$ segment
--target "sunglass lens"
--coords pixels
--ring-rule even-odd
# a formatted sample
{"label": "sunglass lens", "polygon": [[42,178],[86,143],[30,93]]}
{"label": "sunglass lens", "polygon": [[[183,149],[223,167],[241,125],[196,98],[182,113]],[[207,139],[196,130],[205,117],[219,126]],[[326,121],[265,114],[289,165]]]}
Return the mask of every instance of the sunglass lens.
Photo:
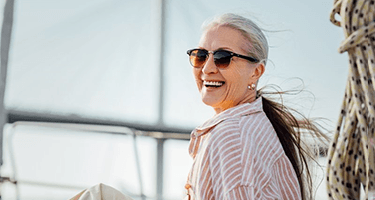
{"label": "sunglass lens", "polygon": [[202,67],[204,64],[206,60],[208,54],[209,53],[203,50],[199,50],[197,49],[192,51],[191,50],[190,57],[190,62],[193,67]]}
{"label": "sunglass lens", "polygon": [[216,66],[220,68],[225,68],[230,64],[231,58],[232,57],[230,53],[226,51],[223,51],[219,50],[221,51],[216,51],[214,54],[214,61]]}

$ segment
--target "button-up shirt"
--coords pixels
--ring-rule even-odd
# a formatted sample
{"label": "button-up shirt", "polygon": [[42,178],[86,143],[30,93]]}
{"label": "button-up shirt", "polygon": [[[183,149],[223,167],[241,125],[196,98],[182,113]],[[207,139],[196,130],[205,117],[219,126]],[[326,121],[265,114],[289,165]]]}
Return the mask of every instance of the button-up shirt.
{"label": "button-up shirt", "polygon": [[294,200],[301,199],[301,195],[298,180],[292,165],[285,154],[280,142],[271,123],[263,111],[262,104],[262,99],[261,97],[251,103],[245,103],[221,112],[192,131],[189,147],[189,152],[194,161],[188,177],[186,188],[188,194],[186,199],[197,200],[222,200],[226,199],[230,200],[271,199],[283,199]]}

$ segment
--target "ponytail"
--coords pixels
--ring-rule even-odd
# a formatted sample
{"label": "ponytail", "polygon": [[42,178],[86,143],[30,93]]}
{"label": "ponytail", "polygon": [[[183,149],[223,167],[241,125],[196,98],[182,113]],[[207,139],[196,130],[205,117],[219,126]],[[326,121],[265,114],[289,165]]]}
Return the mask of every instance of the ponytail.
{"label": "ponytail", "polygon": [[[301,135],[306,132],[305,131],[309,132],[315,136],[322,137],[327,140],[327,136],[324,135],[311,120],[306,118],[300,113],[295,110],[285,107],[283,104],[276,102],[264,97],[262,97],[263,110],[270,121],[277,134],[278,137],[286,155],[290,161],[294,169],[297,176],[300,187],[302,198],[304,200],[313,199],[312,186],[312,180],[308,165],[308,158],[313,158],[312,154],[303,147],[301,139]],[[302,120],[297,120],[295,116],[291,112],[291,111],[301,116]],[[262,89],[258,91],[258,96],[262,96]],[[304,171],[306,172],[304,177]]]}

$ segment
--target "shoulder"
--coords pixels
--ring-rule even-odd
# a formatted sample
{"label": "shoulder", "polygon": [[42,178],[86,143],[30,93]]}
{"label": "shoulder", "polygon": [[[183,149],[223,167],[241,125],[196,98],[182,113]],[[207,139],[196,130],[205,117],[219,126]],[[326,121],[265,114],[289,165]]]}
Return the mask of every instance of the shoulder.
{"label": "shoulder", "polygon": [[276,132],[264,112],[258,112],[256,114],[245,116],[240,120],[241,139],[241,143],[243,151],[242,155],[242,159],[244,174],[242,182],[246,185],[254,186],[258,190],[269,182],[272,176],[273,171],[273,167],[278,160],[285,154]]}
{"label": "shoulder", "polygon": [[257,133],[266,131],[269,132],[274,132],[273,126],[266,115],[263,111],[259,111],[259,112],[247,115],[242,116],[239,121],[239,125],[241,132],[246,133],[248,133],[244,135],[248,135],[249,133],[253,133],[248,136],[258,137],[263,134],[257,134]]}
{"label": "shoulder", "polygon": [[222,122],[212,129],[209,137],[208,148],[210,152],[211,160],[213,163],[220,162],[225,165],[235,165],[239,169],[241,165],[240,161],[241,161],[242,148],[241,147],[241,139],[239,126],[238,119],[227,119]]}
{"label": "shoulder", "polygon": [[239,128],[238,123],[238,119],[233,120],[229,119],[222,122],[216,126],[211,130],[209,135],[207,139],[208,140],[207,155],[207,163],[212,177],[214,190],[218,192],[218,196],[224,195],[224,191],[229,191],[233,188],[240,185],[241,181],[242,173],[242,166],[241,159],[242,155],[241,142]]}
{"label": "shoulder", "polygon": [[240,120],[238,125],[241,133],[241,142],[245,151],[251,151],[259,156],[265,157],[264,156],[268,157],[275,153],[279,154],[283,152],[283,149],[280,142],[275,130],[272,125],[265,113],[263,112],[259,112],[249,115],[243,116]]}
{"label": "shoulder", "polygon": [[240,137],[241,132],[240,131],[239,120],[241,119],[237,118],[232,118],[224,120],[213,128],[210,132],[211,132],[210,137],[210,144],[211,148],[229,148],[240,147],[241,144]]}
{"label": "shoulder", "polygon": [[220,152],[235,151],[231,153],[241,154],[245,160],[258,157],[263,158],[264,164],[270,166],[266,161],[274,162],[280,157],[283,152],[283,149],[275,131],[271,123],[263,111],[258,112],[238,117],[225,119],[210,130],[209,145],[210,149],[215,153]]}

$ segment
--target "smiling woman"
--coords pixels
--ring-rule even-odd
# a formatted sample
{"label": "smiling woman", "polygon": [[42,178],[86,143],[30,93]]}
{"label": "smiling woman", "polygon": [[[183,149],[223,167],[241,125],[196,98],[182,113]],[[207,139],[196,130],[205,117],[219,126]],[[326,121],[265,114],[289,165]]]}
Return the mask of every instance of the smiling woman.
{"label": "smiling woman", "polygon": [[[187,193],[187,199],[312,199],[311,180],[307,164],[308,153],[302,146],[300,138],[302,130],[308,131],[314,135],[324,136],[309,119],[302,116],[302,121],[297,119],[284,105],[272,101],[264,97],[262,90],[256,90],[259,78],[263,75],[268,55],[268,46],[266,38],[258,26],[248,19],[234,14],[224,14],[205,25],[198,48],[187,51],[193,68],[194,77],[203,102],[215,110],[216,115],[194,130],[191,135],[189,151],[194,160],[186,185]],[[305,173],[307,180],[303,179]]]}
{"label": "smiling woman", "polygon": [[[247,53],[243,50],[243,42],[245,39],[240,32],[232,28],[224,26],[215,26],[205,31],[199,44],[201,49],[207,49],[215,51],[214,56],[207,56],[210,54],[206,54],[205,61],[202,65],[195,66],[193,71],[197,85],[202,97],[204,103],[214,108],[217,114],[229,108],[242,103],[254,101],[256,95],[255,90],[248,90],[248,86],[254,84],[264,72],[264,64],[251,62],[243,58],[248,56],[237,57],[239,56],[233,57],[235,51],[239,55]],[[227,60],[224,64],[219,61],[225,59]],[[223,56],[223,52],[227,52],[228,56]],[[229,68],[231,62],[234,64]],[[227,50],[229,51],[223,51],[223,49]],[[214,57],[220,57],[217,59]]]}

